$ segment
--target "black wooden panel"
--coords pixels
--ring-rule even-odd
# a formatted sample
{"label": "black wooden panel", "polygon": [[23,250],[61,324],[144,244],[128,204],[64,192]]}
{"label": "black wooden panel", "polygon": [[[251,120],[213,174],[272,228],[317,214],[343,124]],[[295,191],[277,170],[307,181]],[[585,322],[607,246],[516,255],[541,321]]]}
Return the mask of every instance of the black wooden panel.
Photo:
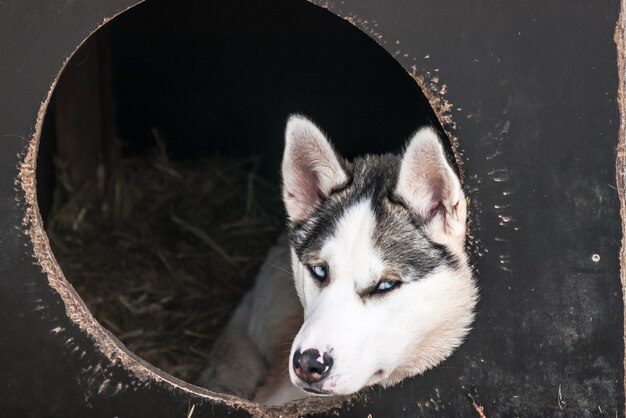
{"label": "black wooden panel", "polygon": [[[408,1],[347,0],[323,4],[368,31],[408,70],[432,77],[425,85],[436,84],[450,103],[463,158],[466,186],[470,197],[474,259],[483,295],[475,329],[464,346],[441,366],[390,390],[370,390],[337,412],[346,416],[470,416],[475,413],[466,395],[471,394],[483,405],[488,416],[624,416],[623,351],[623,306],[619,276],[620,220],[614,170],[618,128],[616,47],[612,40],[619,9],[618,2],[556,1]],[[0,375],[6,380],[0,387],[0,405],[7,416],[185,416],[194,404],[194,416],[248,416],[243,409],[230,407],[157,378],[141,379],[97,349],[93,339],[67,317],[64,303],[32,256],[33,245],[22,224],[26,207],[24,193],[15,181],[37,119],[39,108],[65,59],[90,32],[135,1],[108,1],[86,0],[56,4],[27,0],[0,3],[0,98],[4,104],[0,113],[0,326]]]}

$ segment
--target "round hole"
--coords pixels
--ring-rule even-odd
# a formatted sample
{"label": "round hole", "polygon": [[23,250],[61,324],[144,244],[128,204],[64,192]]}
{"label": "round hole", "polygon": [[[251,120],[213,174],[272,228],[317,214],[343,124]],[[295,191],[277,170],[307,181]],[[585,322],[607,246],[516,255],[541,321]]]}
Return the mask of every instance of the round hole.
{"label": "round hole", "polygon": [[348,158],[365,153],[399,152],[412,133],[421,126],[436,123],[437,118],[419,86],[387,52],[349,22],[303,0],[263,4],[249,0],[213,5],[188,1],[175,3],[154,0],[142,4],[117,17],[89,38],[75,54],[60,77],[44,119],[37,165],[37,198],[46,230],[59,265],[95,318],[134,353],[168,374],[193,384],[200,374],[213,344],[247,290],[253,285],[256,272],[285,225],[279,189],[284,126],[289,113],[307,114],[328,133],[339,153]]}

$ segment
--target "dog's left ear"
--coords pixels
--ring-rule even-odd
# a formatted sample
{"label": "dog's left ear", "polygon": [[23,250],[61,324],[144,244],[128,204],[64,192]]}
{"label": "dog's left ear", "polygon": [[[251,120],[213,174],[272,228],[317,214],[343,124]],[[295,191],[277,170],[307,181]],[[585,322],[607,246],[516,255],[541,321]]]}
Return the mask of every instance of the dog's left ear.
{"label": "dog's left ear", "polygon": [[320,129],[311,121],[301,115],[292,115],[288,121],[285,133],[285,147],[282,165],[283,189],[283,197],[290,220],[295,221],[301,221],[331,193],[332,189],[347,181],[347,176],[336,153],[330,143]]}
{"label": "dog's left ear", "polygon": [[444,240],[448,237],[457,238],[463,238],[465,233],[466,213],[466,204],[460,181],[448,161],[442,144],[435,130],[429,126],[419,130],[412,138],[403,156],[401,164],[396,192],[409,206],[414,212],[427,226],[437,241]]}

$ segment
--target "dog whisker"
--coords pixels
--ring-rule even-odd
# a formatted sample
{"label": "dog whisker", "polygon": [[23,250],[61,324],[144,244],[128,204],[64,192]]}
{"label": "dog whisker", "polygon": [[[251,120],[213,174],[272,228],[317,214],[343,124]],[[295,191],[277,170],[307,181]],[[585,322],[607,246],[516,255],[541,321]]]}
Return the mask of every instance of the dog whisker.
{"label": "dog whisker", "polygon": [[291,272],[291,271],[286,270],[279,266],[272,263],[268,263],[266,264],[277,269],[289,275],[293,274]]}

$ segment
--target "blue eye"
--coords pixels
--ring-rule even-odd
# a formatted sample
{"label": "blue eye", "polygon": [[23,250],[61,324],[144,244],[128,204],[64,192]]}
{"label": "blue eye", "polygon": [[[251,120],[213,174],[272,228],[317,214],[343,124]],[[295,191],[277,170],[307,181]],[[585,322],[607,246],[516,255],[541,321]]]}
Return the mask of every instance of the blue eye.
{"label": "blue eye", "polygon": [[384,280],[379,283],[377,287],[374,291],[373,293],[382,293],[390,291],[398,287],[399,283],[398,281],[386,280]]}
{"label": "blue eye", "polygon": [[315,265],[313,266],[309,266],[309,269],[312,274],[314,278],[320,282],[324,282],[326,278],[327,272],[325,267],[321,265]]}

